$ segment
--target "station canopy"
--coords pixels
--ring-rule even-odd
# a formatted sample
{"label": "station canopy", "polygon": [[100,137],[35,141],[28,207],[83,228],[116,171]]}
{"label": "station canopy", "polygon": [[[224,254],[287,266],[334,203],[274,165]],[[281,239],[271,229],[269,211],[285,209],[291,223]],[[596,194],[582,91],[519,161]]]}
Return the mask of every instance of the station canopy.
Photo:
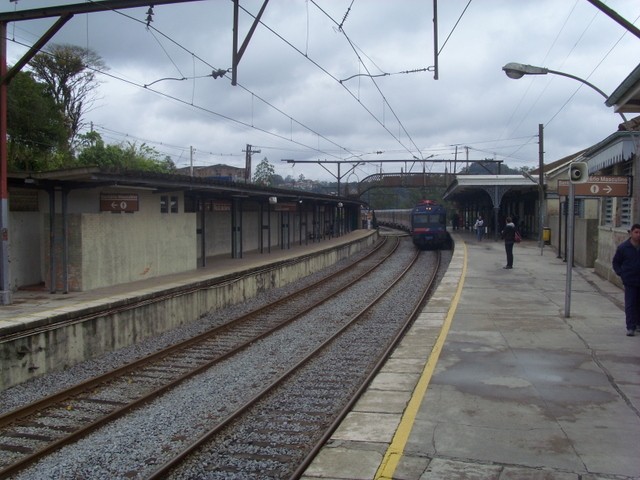
{"label": "station canopy", "polygon": [[500,197],[509,190],[515,193],[524,193],[537,192],[538,184],[523,175],[457,175],[455,179],[449,186],[443,195],[443,199],[451,201],[461,201],[468,200],[472,197],[477,197],[479,192],[484,191],[493,197],[496,190],[500,192]]}

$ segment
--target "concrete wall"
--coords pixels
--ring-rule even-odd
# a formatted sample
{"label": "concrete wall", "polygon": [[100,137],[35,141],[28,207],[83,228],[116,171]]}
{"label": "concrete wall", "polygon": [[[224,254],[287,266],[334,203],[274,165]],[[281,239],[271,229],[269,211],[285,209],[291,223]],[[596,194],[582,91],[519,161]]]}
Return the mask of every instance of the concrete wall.
{"label": "concrete wall", "polygon": [[201,278],[179,287],[165,288],[133,298],[126,296],[121,300],[113,300],[100,306],[89,307],[73,312],[47,317],[28,325],[24,324],[15,326],[15,331],[7,332],[0,343],[0,390],[44,374],[63,369],[114,350],[132,345],[143,339],[189,323],[210,312],[247,300],[266,290],[281,287],[351,256],[373,244],[378,237],[376,231],[370,231],[367,235],[342,245],[336,245],[308,254],[300,253],[297,257],[274,263],[270,269],[258,268],[222,277]]}
{"label": "concrete wall", "polygon": [[[10,252],[12,289],[43,282],[48,291],[84,291],[193,269],[202,264],[201,213],[184,212],[185,200],[182,192],[153,193],[142,189],[91,188],[70,191],[67,196],[66,235],[64,230],[62,209],[63,195],[60,190],[55,193],[54,233],[50,234],[51,217],[49,213],[52,200],[46,191],[30,192],[22,203],[35,211],[17,211],[11,213],[12,246]],[[262,247],[265,251],[287,247],[287,239],[283,239],[282,212],[272,205],[267,218],[267,206],[246,199],[242,204],[242,252],[258,251]],[[338,235],[334,209],[328,207],[325,211],[312,204],[307,204],[301,221],[299,211],[288,212],[289,222],[288,245],[312,242],[326,237],[331,232]],[[232,254],[231,211],[213,210],[204,213],[205,254],[208,257]],[[101,211],[100,196],[102,194],[136,194],[138,201],[138,210],[126,213],[122,212]],[[178,212],[161,212],[161,199],[164,195],[177,198]],[[52,251],[54,273],[50,272]],[[270,231],[262,227],[270,222]],[[301,232],[300,225],[306,222],[306,226]],[[309,236],[315,231],[319,238]]]}
{"label": "concrete wall", "polygon": [[219,211],[205,212],[206,257],[226,254],[230,254],[231,250],[231,221],[232,217],[231,212]]}
{"label": "concrete wall", "polygon": [[[575,218],[574,243],[574,263],[580,266],[589,268],[594,266],[598,253],[598,220],[594,218],[589,219],[579,218]],[[551,244],[557,252],[559,245],[559,241],[561,241],[560,250],[565,257],[566,232],[564,222],[562,225],[560,235],[558,231],[558,215],[548,215],[548,224],[551,231]]]}
{"label": "concrete wall", "polygon": [[80,238],[73,237],[72,251],[79,245],[81,253],[81,290],[87,290],[169,274],[191,270],[197,267],[197,256],[196,247],[193,241],[196,229],[196,213],[164,214],[153,212],[145,215],[100,213],[96,214],[81,214],[79,220]]}
{"label": "concrete wall", "polygon": [[[260,249],[260,240],[262,236],[264,251],[268,249],[270,239],[271,249],[280,249],[282,244],[286,245],[286,239],[281,237],[288,233],[282,230],[284,212],[271,210],[268,215],[265,207],[261,215],[258,204],[246,202],[243,206],[242,223],[242,230],[243,252],[252,252]],[[231,249],[232,223],[232,213],[228,211],[207,211],[205,215],[205,233],[206,237],[205,248],[207,257],[223,255],[230,255]],[[289,226],[288,239],[290,245],[312,242],[315,240],[309,236],[313,231],[313,211],[304,211],[302,221],[298,211],[288,212],[288,222]],[[333,227],[333,236],[337,235],[337,226],[331,210],[317,216],[318,228],[323,239],[330,235],[330,227]],[[300,229],[301,222],[306,222],[306,229]],[[269,225],[270,216],[270,232],[261,227]],[[197,247],[199,253],[200,246]]]}
{"label": "concrete wall", "polygon": [[611,262],[617,246],[629,237],[627,230],[622,228],[603,227],[599,228],[598,233],[599,241],[597,258],[594,265],[596,273],[611,282],[623,288],[622,282],[612,269]]}
{"label": "concrete wall", "polygon": [[41,227],[41,212],[10,212],[9,217],[9,228],[11,233],[9,245],[9,257],[11,261],[10,277],[10,288],[14,290],[21,286],[36,285],[43,281],[41,239],[43,233]]}
{"label": "concrete wall", "polygon": [[[182,194],[171,194],[178,197],[179,208],[177,213],[160,213],[160,196],[144,191],[138,192],[139,211],[129,213],[100,212],[99,199],[95,192],[80,191],[69,194],[67,219],[68,271],[68,291],[83,291],[191,270],[197,267],[196,224],[196,213],[185,213]],[[55,216],[55,285],[53,290],[64,291],[63,258],[63,216],[58,212]],[[50,256],[50,217],[48,213],[41,216],[43,234],[41,239],[44,274],[43,279],[51,291]],[[56,212],[60,210],[58,198]]]}

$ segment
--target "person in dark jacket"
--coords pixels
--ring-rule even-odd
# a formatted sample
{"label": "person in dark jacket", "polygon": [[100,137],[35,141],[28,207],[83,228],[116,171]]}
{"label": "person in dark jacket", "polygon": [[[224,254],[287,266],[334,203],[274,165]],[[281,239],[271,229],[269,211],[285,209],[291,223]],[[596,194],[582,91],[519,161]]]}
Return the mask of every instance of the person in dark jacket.
{"label": "person in dark jacket", "polygon": [[626,320],[627,336],[634,336],[637,328],[640,327],[640,224],[634,224],[631,228],[629,238],[618,246],[612,260],[612,266],[615,272],[621,279],[624,286],[625,298],[625,316]]}
{"label": "person in dark jacket", "polygon": [[502,236],[504,240],[506,254],[507,260],[507,265],[503,268],[508,269],[513,269],[513,249],[515,241],[516,228],[514,223],[512,221],[511,217],[505,217],[506,224],[502,232]]}

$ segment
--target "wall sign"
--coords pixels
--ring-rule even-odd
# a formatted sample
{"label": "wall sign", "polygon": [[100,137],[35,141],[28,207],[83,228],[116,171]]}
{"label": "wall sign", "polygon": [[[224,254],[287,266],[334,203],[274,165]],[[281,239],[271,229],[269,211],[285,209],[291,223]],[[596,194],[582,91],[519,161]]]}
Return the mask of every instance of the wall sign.
{"label": "wall sign", "polygon": [[139,210],[139,203],[138,194],[122,194],[100,193],[100,211],[107,211],[115,213],[119,213],[124,212],[129,213],[134,212]]}

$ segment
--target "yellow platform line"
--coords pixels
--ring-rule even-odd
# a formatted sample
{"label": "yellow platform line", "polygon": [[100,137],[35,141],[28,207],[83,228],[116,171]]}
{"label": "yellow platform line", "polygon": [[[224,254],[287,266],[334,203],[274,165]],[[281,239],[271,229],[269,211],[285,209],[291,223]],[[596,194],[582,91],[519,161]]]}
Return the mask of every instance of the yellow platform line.
{"label": "yellow platform line", "polygon": [[427,390],[448,333],[453,318],[459,302],[466,274],[467,264],[467,246],[462,242],[464,249],[463,267],[460,281],[437,340],[431,352],[412,395],[391,443],[388,448],[376,473],[374,480],[391,480],[403,454],[418,412]]}

